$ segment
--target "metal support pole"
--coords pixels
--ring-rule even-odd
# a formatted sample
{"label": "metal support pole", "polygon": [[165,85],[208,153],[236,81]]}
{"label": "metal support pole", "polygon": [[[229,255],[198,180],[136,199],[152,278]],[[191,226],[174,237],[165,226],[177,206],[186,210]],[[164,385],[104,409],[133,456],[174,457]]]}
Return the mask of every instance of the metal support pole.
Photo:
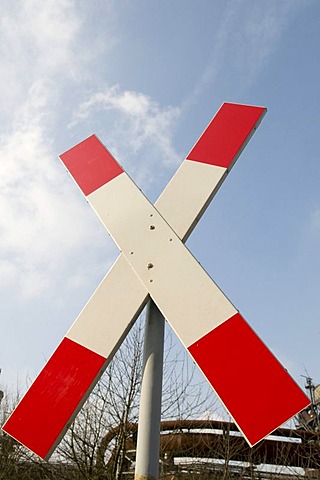
{"label": "metal support pole", "polygon": [[160,422],[161,418],[162,379],[163,371],[164,329],[164,318],[152,300],[150,300],[147,307],[143,364],[143,371],[139,415],[136,461],[135,476],[135,480],[157,480],[159,473]]}

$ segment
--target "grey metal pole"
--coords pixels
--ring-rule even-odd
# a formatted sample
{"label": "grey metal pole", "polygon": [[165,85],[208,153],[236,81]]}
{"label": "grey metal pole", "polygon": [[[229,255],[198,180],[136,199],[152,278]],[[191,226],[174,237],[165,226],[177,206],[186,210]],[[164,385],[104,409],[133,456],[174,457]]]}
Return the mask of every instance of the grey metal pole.
{"label": "grey metal pole", "polygon": [[152,300],[150,300],[147,307],[143,364],[143,371],[139,415],[136,461],[135,476],[135,480],[157,480],[159,475],[159,458],[160,436],[161,406],[163,366],[164,334],[164,318]]}

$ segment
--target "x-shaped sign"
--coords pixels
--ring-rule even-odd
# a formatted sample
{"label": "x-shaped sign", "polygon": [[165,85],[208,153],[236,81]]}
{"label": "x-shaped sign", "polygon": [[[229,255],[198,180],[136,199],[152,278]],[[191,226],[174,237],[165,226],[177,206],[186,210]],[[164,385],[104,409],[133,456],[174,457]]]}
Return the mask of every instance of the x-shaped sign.
{"label": "x-shaped sign", "polygon": [[224,103],[154,206],[147,199],[95,136],[90,137],[62,155],[62,160],[108,231],[122,252],[61,343],[4,426],[4,430],[43,458],[48,459],[145,305],[151,297],[202,371],[224,404],[251,446],[259,441],[311,402],[183,244],[193,229],[266,112],[266,108]]}

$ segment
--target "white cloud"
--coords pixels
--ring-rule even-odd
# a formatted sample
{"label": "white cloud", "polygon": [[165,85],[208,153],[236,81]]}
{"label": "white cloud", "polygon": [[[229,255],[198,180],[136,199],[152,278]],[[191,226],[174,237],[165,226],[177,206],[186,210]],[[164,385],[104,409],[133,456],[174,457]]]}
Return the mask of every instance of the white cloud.
{"label": "white cloud", "polygon": [[66,186],[67,175],[63,175],[64,170],[55,160],[55,155],[42,127],[40,114],[38,120],[30,124],[21,122],[20,127],[10,134],[2,136],[0,146],[0,249],[2,260],[2,268],[0,272],[0,282],[4,285],[8,285],[8,279],[15,282],[23,295],[39,294],[47,288],[55,271],[61,267],[70,253],[95,241],[89,224],[84,225],[82,219],[83,215],[80,195],[71,193]]}
{"label": "white cloud", "polygon": [[72,255],[89,245],[99,243],[89,222],[83,223],[83,205],[80,194],[69,189],[71,181],[57,160],[52,143],[52,130],[57,113],[56,108],[61,78],[65,79],[78,68],[75,51],[77,37],[81,23],[75,11],[75,2],[71,0],[26,0],[4,3],[0,26],[2,67],[4,74],[0,82],[4,100],[0,108],[5,119],[1,126],[0,140],[0,283],[2,287],[15,286],[15,291],[26,297],[37,295],[44,291],[54,282],[56,273]]}
{"label": "white cloud", "polygon": [[[94,215],[83,220],[83,201],[79,192],[70,188],[71,179],[56,159],[56,154],[53,144],[55,123],[59,117],[60,102],[67,90],[85,74],[91,49],[86,38],[86,48],[81,48],[84,32],[81,28],[82,24],[74,0],[18,0],[4,4],[0,28],[1,41],[0,50],[4,75],[0,81],[4,101],[0,107],[0,111],[5,119],[0,130],[0,265],[0,285],[4,287],[14,285],[16,292],[25,297],[40,295],[56,282],[59,270],[88,246],[97,250],[102,244]],[[111,145],[115,154],[120,151],[139,159],[136,163],[139,171],[139,181],[150,177],[151,165],[160,160],[164,166],[180,161],[172,144],[172,131],[180,110],[172,107],[163,108],[148,96],[132,91],[121,91],[117,85],[94,94],[81,105],[73,122],[86,119],[87,124],[97,111],[112,115]],[[70,274],[65,286],[83,286],[85,273],[80,268]],[[143,162],[150,157],[152,162]]]}
{"label": "white cloud", "polygon": [[[15,290],[26,297],[43,293],[55,280],[58,270],[79,252],[89,245],[93,248],[101,245],[100,232],[90,225],[90,216],[83,222],[83,203],[80,193],[70,187],[73,182],[56,159],[56,152],[53,146],[55,121],[61,117],[61,100],[70,87],[87,78],[88,62],[95,55],[88,41],[77,2],[73,0],[17,0],[3,2],[0,24],[0,50],[2,65],[0,84],[3,100],[0,106],[2,121],[0,132],[0,261],[1,265],[0,284],[4,286],[15,285]],[[164,109],[148,97],[135,92],[121,92],[117,86],[94,95],[80,108],[79,118],[89,116],[99,108],[116,113],[119,129],[115,127],[111,142],[135,153],[155,150],[155,162],[160,154],[167,163],[176,162],[176,154],[171,142],[171,128],[179,112],[173,108]],[[83,285],[83,273],[78,269],[70,280],[69,285]],[[93,36],[92,42],[97,46],[98,40]],[[92,216],[92,226],[96,219]]]}
{"label": "white cloud", "polygon": [[91,115],[95,117],[97,113],[103,113],[103,122],[107,123],[108,145],[114,154],[120,159],[125,151],[125,156],[138,156],[132,165],[139,165],[139,182],[145,182],[150,175],[155,163],[159,166],[167,166],[178,165],[182,157],[176,153],[172,140],[175,124],[180,114],[180,109],[176,107],[161,107],[156,101],[141,93],[133,91],[122,91],[117,84],[102,91],[97,92],[89,96],[80,106],[76,113],[70,126],[73,127],[81,121],[88,120]]}
{"label": "white cloud", "polygon": [[52,78],[59,75],[65,77],[72,74],[75,61],[75,51],[76,45],[75,40],[81,24],[79,17],[75,11],[75,2],[71,0],[21,0],[2,2],[1,8],[0,35],[1,40],[0,45],[1,67],[0,87],[2,94],[2,99],[0,109],[2,115],[11,120],[16,116],[17,110],[25,102],[26,92],[35,82],[44,78]]}

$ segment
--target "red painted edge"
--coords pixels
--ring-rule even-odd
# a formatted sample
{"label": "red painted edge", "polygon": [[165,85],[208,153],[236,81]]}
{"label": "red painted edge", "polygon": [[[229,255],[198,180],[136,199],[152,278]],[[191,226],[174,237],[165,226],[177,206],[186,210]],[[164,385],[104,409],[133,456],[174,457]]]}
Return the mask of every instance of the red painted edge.
{"label": "red painted edge", "polygon": [[266,108],[262,107],[228,103],[224,103],[206,129],[186,158],[190,160],[223,167],[230,168],[233,164],[250,138],[252,134],[266,112]]}
{"label": "red painted edge", "polygon": [[310,400],[302,391],[279,362],[264,344],[239,313],[232,317],[189,347],[189,351],[252,446],[261,440],[308,405],[310,404]]}
{"label": "red painted edge", "polygon": [[106,362],[105,358],[65,337],[61,343],[4,425],[2,429],[43,459],[48,459],[54,447],[60,440],[87,396],[86,394],[92,385],[99,376],[102,368]]}
{"label": "red painted edge", "polygon": [[86,196],[93,192],[123,172],[122,168],[96,136],[93,135],[59,156],[69,171],[84,194]]}

